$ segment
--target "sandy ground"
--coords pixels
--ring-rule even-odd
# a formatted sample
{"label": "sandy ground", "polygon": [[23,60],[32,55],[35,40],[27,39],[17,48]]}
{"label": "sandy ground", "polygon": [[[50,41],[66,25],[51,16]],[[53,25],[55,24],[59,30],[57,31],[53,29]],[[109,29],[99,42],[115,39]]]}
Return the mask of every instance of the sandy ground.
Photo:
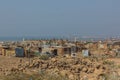
{"label": "sandy ground", "polygon": [[23,62],[25,62],[29,60],[30,59],[25,58],[22,58],[12,57],[0,56],[0,68],[7,69],[9,70],[10,69],[13,67],[17,66],[20,62],[21,58]]}

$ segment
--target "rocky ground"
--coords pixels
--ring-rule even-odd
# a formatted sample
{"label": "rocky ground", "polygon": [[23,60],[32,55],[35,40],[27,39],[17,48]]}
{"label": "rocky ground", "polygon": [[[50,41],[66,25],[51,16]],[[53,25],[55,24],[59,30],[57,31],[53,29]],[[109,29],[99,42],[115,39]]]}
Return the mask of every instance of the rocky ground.
{"label": "rocky ground", "polygon": [[[18,80],[17,78],[20,77],[20,79],[19,80],[29,80],[29,79],[31,75],[33,75],[31,79],[30,80],[120,80],[120,58],[111,58],[113,59],[106,58],[108,59],[101,57],[102,58],[90,57],[86,58],[82,57],[77,58],[65,57],[56,57],[47,59],[45,56],[43,58],[39,57],[29,59],[27,58],[22,58],[10,57],[6,57],[0,56],[0,78],[1,76],[0,80]],[[22,76],[26,75],[30,75],[28,79],[21,79],[24,78],[19,76],[12,78],[10,78],[12,74],[17,75],[23,74]],[[36,77],[34,79],[34,76],[38,76]]]}

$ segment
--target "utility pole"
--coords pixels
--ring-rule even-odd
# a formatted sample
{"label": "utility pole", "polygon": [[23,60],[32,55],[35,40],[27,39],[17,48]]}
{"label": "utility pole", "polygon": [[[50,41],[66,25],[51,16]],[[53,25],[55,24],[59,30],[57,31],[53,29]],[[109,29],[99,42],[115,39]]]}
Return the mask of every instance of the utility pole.
{"label": "utility pole", "polygon": [[75,37],[75,51],[77,54],[77,37]]}
{"label": "utility pole", "polygon": [[30,64],[30,48],[28,49],[29,59],[29,66]]}

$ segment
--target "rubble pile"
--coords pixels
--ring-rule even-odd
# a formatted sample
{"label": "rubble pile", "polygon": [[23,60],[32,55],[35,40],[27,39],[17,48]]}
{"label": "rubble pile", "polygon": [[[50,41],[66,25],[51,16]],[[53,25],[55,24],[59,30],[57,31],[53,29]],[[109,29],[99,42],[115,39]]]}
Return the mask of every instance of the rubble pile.
{"label": "rubble pile", "polygon": [[65,76],[70,80],[80,79],[81,80],[85,78],[89,78],[89,80],[98,80],[99,76],[102,74],[111,73],[109,72],[113,69],[111,69],[110,64],[105,63],[105,61],[101,58],[91,58],[93,57],[89,58],[68,58],[64,57],[60,58],[56,57],[48,60],[42,60],[38,58],[35,58],[30,61],[30,64],[28,61],[24,62],[23,63],[21,58],[20,61],[18,65],[10,68],[9,70],[3,69],[0,68],[1,74],[2,75],[10,75],[11,73],[18,74],[22,72],[23,73],[30,74],[39,73],[41,71],[47,71],[45,72]]}

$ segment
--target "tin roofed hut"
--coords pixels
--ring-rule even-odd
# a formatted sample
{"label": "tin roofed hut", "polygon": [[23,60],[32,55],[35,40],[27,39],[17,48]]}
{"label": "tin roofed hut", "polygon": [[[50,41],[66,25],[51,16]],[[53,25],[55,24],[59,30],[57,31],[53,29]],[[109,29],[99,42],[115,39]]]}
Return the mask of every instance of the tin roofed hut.
{"label": "tin roofed hut", "polygon": [[113,48],[118,49],[120,48],[120,42],[114,42],[113,44]]}
{"label": "tin roofed hut", "polygon": [[13,48],[8,45],[2,45],[1,55],[6,56],[11,56],[15,54],[15,52]]}
{"label": "tin roofed hut", "polygon": [[120,58],[120,49],[118,49],[116,55],[116,56]]}
{"label": "tin roofed hut", "polygon": [[60,56],[67,55],[71,55],[71,48],[69,47],[60,47],[55,49],[57,49],[57,54]]}
{"label": "tin roofed hut", "polygon": [[88,49],[86,48],[82,50],[82,53],[84,57],[86,57],[90,56],[90,53]]}
{"label": "tin roofed hut", "polygon": [[16,49],[15,47],[15,51],[16,57],[25,57],[24,48],[22,47],[17,47]]}

